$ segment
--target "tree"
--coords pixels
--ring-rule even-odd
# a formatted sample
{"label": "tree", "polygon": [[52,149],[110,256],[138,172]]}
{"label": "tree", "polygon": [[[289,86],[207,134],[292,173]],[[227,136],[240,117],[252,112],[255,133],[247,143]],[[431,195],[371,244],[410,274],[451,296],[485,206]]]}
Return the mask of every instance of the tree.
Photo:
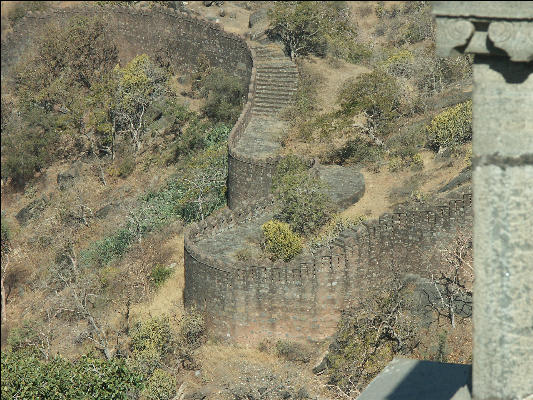
{"label": "tree", "polygon": [[289,157],[278,164],[276,173],[273,179],[273,188],[278,210],[276,217],[279,221],[287,222],[296,233],[306,236],[313,233],[323,225],[332,217],[333,213],[332,201],[327,193],[326,186],[319,177],[315,175],[313,170],[307,170],[307,167],[296,161],[291,157]]}
{"label": "tree", "polygon": [[164,71],[155,65],[151,59],[145,54],[137,56],[133,59],[123,68],[115,67],[114,72],[114,100],[113,107],[111,111],[113,124],[113,131],[124,134],[130,134],[133,142],[135,151],[140,150],[142,136],[145,131],[146,125],[146,113],[149,106],[156,100],[160,98],[165,94],[167,77]]}
{"label": "tree", "polygon": [[438,317],[442,316],[448,318],[453,328],[456,328],[456,315],[471,316],[472,310],[472,299],[473,293],[470,286],[473,281],[472,236],[459,231],[454,240],[440,252],[444,264],[444,268],[437,277],[434,273],[431,273],[431,280],[437,295],[432,295],[426,291],[430,305],[437,313]]}
{"label": "tree", "polygon": [[11,235],[6,223],[4,221],[4,217],[2,214],[1,225],[1,276],[0,280],[1,290],[1,319],[2,323],[6,323],[6,304],[7,300],[6,298],[5,283],[5,279],[8,273],[9,265],[9,257],[11,250]]}
{"label": "tree", "polygon": [[93,342],[98,350],[110,361],[113,357],[114,351],[110,345],[105,327],[98,319],[94,313],[94,306],[100,295],[101,285],[96,274],[80,266],[72,241],[68,239],[59,251],[51,271],[50,287],[55,291],[52,307],[55,316],[72,317],[84,320],[89,324],[85,337]]}
{"label": "tree", "polygon": [[395,118],[399,116],[400,98],[400,90],[395,78],[382,71],[376,71],[360,75],[354,80],[351,79],[345,82],[338,96],[338,101],[344,114],[349,116],[362,113],[366,116],[369,129],[372,134],[377,133],[382,135],[387,134],[391,123]]}
{"label": "tree", "polygon": [[292,1],[277,2],[269,12],[270,26],[268,33],[271,38],[280,39],[284,44],[288,53],[292,59],[298,56],[305,55],[312,53],[322,56],[326,53],[329,43],[334,41],[342,35],[348,36],[354,33],[354,29],[350,25],[344,2]]}

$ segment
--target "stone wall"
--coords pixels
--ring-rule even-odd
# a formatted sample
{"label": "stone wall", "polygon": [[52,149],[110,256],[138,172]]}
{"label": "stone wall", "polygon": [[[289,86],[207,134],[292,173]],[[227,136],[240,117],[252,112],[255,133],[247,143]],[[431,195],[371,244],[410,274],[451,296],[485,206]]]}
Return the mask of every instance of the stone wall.
{"label": "stone wall", "polygon": [[208,58],[212,66],[219,67],[242,78],[248,86],[253,64],[251,53],[245,41],[237,35],[225,32],[218,25],[166,7],[155,6],[149,9],[141,9],[119,6],[113,7],[77,6],[75,7],[42,12],[30,12],[15,25],[13,30],[2,43],[1,67],[3,77],[33,42],[33,38],[41,34],[44,27],[52,21],[63,25],[68,18],[76,16],[99,16],[106,19],[111,33],[115,38],[119,49],[119,58],[122,66],[137,54],[145,53],[152,57],[163,55],[168,57],[172,64],[179,70],[191,69],[196,65],[199,57],[204,56]]}
{"label": "stone wall", "polygon": [[185,281],[184,302],[187,307],[195,306],[206,313],[215,332],[225,337],[240,341],[257,341],[264,337],[289,338],[293,340],[318,339],[326,337],[334,332],[342,309],[349,303],[375,291],[391,274],[391,266],[398,266],[402,272],[422,273],[426,272],[420,261],[420,252],[431,248],[437,243],[451,238],[461,226],[472,226],[471,195],[466,194],[461,198],[431,209],[385,214],[377,220],[358,226],[356,230],[345,230],[331,246],[321,248],[316,253],[299,256],[289,263],[277,262],[256,262],[225,264],[212,255],[204,253],[195,243],[207,236],[220,235],[237,224],[250,223],[271,205],[271,197],[252,206],[246,206],[234,211],[226,209],[202,222],[188,227],[185,236]]}

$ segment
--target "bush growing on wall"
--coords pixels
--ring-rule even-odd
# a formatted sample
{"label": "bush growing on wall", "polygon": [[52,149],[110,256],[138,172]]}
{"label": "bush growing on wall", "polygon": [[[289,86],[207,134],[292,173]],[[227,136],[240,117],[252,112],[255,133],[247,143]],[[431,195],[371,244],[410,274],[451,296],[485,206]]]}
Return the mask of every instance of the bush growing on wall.
{"label": "bush growing on wall", "polygon": [[266,251],[270,253],[270,258],[273,260],[281,259],[288,262],[301,252],[303,247],[302,240],[297,234],[293,233],[289,225],[281,221],[271,220],[262,225],[262,230],[265,240],[264,245]]}
{"label": "bush growing on wall", "polygon": [[427,147],[434,151],[438,151],[442,148],[453,148],[472,139],[472,100],[468,101],[449,108],[437,115],[425,129],[427,137]]}
{"label": "bush growing on wall", "polygon": [[297,172],[287,173],[276,179],[274,193],[278,210],[276,216],[277,219],[288,223],[295,232],[306,236],[313,233],[331,218],[333,211],[331,206],[332,202],[327,193],[326,186],[318,177],[307,171],[302,171],[298,169]]}

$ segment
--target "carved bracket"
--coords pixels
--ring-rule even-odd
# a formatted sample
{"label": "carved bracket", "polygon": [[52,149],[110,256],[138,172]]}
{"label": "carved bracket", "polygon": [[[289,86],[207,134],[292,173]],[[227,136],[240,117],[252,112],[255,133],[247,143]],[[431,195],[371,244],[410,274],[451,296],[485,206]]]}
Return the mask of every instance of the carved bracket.
{"label": "carved bracket", "polygon": [[488,32],[489,39],[493,42],[494,46],[503,50],[509,55],[512,61],[523,62],[528,62],[533,60],[533,22],[523,21],[518,22],[494,21],[489,25]]}
{"label": "carved bracket", "polygon": [[437,35],[436,39],[437,51],[437,55],[441,57],[447,57],[458,47],[466,45],[471,38],[475,30],[474,26],[469,20],[463,19],[437,18]]}
{"label": "carved bracket", "polygon": [[[463,53],[502,56],[508,56],[513,62],[533,62],[533,18],[529,16],[527,8],[524,12],[524,16],[519,18],[519,12],[514,12],[512,17],[503,16],[499,17],[485,15],[479,7],[481,2],[470,2],[475,4],[467,7],[474,7],[476,12],[467,13],[466,11],[462,13],[454,12],[450,5],[444,4],[438,5],[436,15],[437,34],[436,41],[438,56],[446,57],[455,52]],[[533,2],[524,2],[531,3],[529,7],[533,6]]]}

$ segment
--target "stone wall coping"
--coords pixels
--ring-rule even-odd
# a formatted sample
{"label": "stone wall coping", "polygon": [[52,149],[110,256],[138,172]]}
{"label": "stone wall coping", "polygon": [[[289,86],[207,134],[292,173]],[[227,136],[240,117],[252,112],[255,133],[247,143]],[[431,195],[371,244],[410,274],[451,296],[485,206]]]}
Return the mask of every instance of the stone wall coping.
{"label": "stone wall coping", "polygon": [[438,230],[445,221],[455,220],[454,216],[459,211],[465,216],[470,214],[472,199],[472,192],[466,192],[459,198],[446,201],[442,204],[423,210],[414,210],[383,214],[379,218],[363,222],[355,228],[343,231],[331,245],[323,245],[311,253],[301,254],[291,261],[287,263],[280,261],[273,262],[269,260],[251,261],[247,263],[241,262],[226,264],[203,251],[197,244],[201,240],[224,232],[237,224],[249,221],[269,210],[273,204],[273,196],[252,203],[248,203],[232,211],[227,207],[199,222],[193,223],[186,228],[184,235],[184,244],[185,252],[208,268],[240,278],[247,276],[256,277],[258,269],[271,274],[275,273],[284,274],[298,272],[301,276],[303,270],[315,273],[322,260],[345,256],[355,246],[375,242],[372,246],[379,245],[381,239],[388,237],[398,228],[417,229],[420,223],[425,224]]}

